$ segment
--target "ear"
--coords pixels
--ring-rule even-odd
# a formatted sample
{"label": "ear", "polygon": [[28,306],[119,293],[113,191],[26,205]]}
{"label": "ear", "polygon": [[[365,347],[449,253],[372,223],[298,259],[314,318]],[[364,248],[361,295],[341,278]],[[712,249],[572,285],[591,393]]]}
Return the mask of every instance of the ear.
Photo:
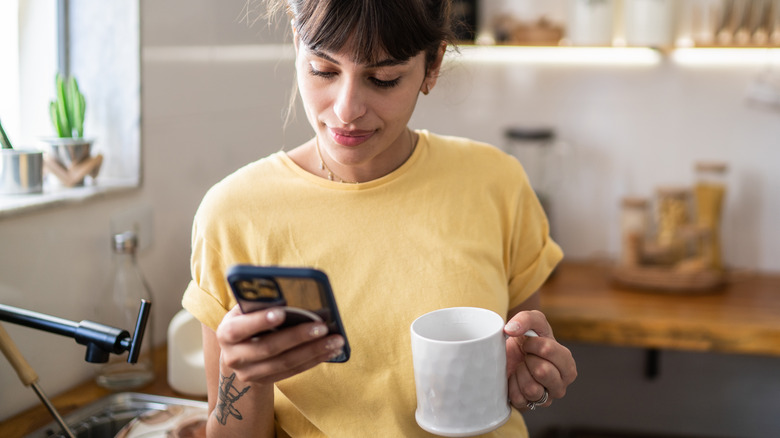
{"label": "ear", "polygon": [[436,59],[434,61],[430,66],[427,72],[426,77],[422,84],[421,91],[426,95],[431,91],[437,82],[440,72],[441,67],[446,50],[447,44],[442,42],[438,51]]}

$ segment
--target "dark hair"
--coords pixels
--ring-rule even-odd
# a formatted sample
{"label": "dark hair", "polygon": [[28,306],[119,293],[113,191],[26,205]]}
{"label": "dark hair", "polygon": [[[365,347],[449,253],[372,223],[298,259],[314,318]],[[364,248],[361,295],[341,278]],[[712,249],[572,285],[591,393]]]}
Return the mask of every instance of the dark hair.
{"label": "dark hair", "polygon": [[312,49],[336,53],[344,49],[350,50],[355,61],[362,63],[373,63],[382,51],[395,60],[407,60],[422,51],[426,52],[426,70],[435,61],[442,42],[454,45],[455,39],[451,24],[451,0],[271,0],[274,11],[284,6],[290,16],[301,42]]}

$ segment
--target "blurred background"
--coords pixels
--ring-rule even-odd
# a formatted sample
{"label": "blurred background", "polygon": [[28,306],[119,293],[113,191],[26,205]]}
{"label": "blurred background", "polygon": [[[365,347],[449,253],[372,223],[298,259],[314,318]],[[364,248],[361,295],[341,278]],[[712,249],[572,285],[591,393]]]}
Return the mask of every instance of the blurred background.
{"label": "blurred background", "polygon": [[[631,196],[653,198],[659,186],[692,186],[696,177],[695,164],[702,161],[727,162],[721,233],[723,264],[731,270],[772,275],[780,273],[780,43],[772,34],[780,31],[778,1],[558,1],[484,0],[456,3],[466,25],[460,50],[450,53],[438,85],[429,96],[421,96],[410,127],[482,140],[520,156],[529,140],[506,135],[508,130],[543,131],[551,147],[539,161],[528,161],[529,173],[541,174],[535,186],[545,188],[554,238],[561,244],[568,260],[616,260],[621,254],[621,199]],[[313,135],[299,102],[288,124],[284,118],[294,81],[293,58],[287,23],[266,23],[256,5],[240,0],[119,0],[111,12],[94,0],[71,0],[72,71],[78,74],[82,91],[91,100],[86,127],[99,135],[95,147],[106,160],[96,180],[73,192],[45,185],[42,202],[0,196],[0,302],[76,320],[98,318],[96,303],[106,297],[111,263],[110,235],[130,226],[140,234],[138,262],[155,297],[153,334],[161,345],[189,280],[190,227],[198,203],[211,185],[246,163],[301,143]],[[683,436],[762,437],[779,436],[780,364],[777,357],[675,351],[661,355],[662,373],[655,379],[645,378],[643,349],[570,343],[581,374],[567,397],[549,408],[525,415],[534,437],[552,428],[581,426]],[[83,350],[56,336],[6,324],[6,328],[53,395],[92,377],[94,368],[83,361]],[[46,111],[57,56],[46,57],[41,80],[27,88],[39,89],[38,122],[23,122],[21,117],[0,115],[11,138],[29,144],[48,134]],[[38,403],[35,395],[19,383],[9,364],[0,359],[0,419],[7,419]],[[19,0],[14,13],[24,16],[37,2]],[[125,73],[111,69],[120,53],[127,55]],[[97,23],[98,38],[75,23]],[[25,96],[15,95],[20,106],[30,105]],[[86,50],[96,44],[110,49]]]}

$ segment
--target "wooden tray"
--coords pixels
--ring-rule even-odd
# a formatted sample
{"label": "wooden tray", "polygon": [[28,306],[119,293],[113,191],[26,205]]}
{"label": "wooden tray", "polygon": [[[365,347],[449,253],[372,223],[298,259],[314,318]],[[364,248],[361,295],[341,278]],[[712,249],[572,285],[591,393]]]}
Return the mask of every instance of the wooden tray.
{"label": "wooden tray", "polygon": [[625,286],[667,293],[703,293],[716,291],[725,284],[725,276],[722,272],[711,270],[705,270],[692,272],[680,271],[670,267],[646,266],[617,266],[612,271],[612,277],[615,282]]}

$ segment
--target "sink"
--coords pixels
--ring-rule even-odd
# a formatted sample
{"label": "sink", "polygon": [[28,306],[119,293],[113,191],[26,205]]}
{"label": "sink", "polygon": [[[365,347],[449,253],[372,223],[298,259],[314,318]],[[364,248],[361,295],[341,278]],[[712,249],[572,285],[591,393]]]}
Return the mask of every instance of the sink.
{"label": "sink", "polygon": [[[205,420],[207,413],[207,403],[185,399],[136,393],[124,392],[111,395],[98,400],[63,417],[77,438],[114,438],[126,425],[131,430],[139,426],[146,429],[144,436],[166,436],[164,430],[160,429],[164,423],[174,427],[173,421],[179,414],[186,413],[190,419],[197,417]],[[54,421],[26,436],[25,438],[65,438],[59,425]],[[151,428],[138,424],[140,420],[130,424],[134,419],[152,417],[165,414],[167,422],[155,421],[155,434],[149,432]]]}

